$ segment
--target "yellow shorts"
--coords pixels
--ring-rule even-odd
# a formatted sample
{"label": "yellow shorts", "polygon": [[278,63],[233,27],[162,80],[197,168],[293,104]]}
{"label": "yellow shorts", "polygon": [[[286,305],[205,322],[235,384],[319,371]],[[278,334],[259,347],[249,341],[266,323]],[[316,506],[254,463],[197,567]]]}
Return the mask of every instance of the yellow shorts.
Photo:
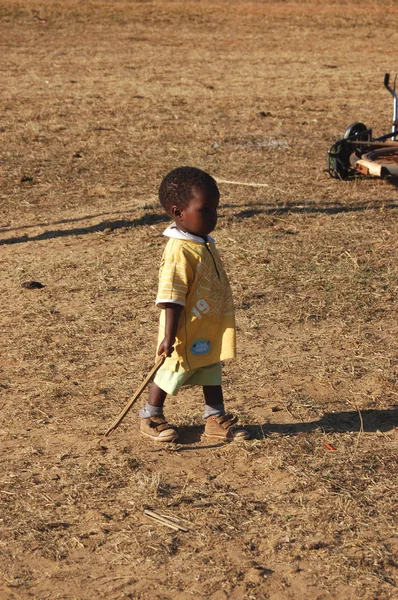
{"label": "yellow shorts", "polygon": [[180,369],[175,372],[161,367],[156,374],[153,382],[160,388],[168,394],[172,395],[176,395],[179,390],[182,386],[198,385],[203,386],[221,386],[222,382],[222,370],[221,361],[207,366],[194,369],[188,371],[184,371]]}

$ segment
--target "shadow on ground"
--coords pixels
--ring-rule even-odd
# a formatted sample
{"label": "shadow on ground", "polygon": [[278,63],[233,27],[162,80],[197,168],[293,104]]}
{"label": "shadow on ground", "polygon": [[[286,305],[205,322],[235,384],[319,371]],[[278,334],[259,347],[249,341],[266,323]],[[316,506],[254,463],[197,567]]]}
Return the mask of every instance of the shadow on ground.
{"label": "shadow on ground", "polygon": [[[24,229],[30,229],[36,227],[43,227],[62,224],[74,223],[91,219],[112,215],[119,215],[123,211],[119,210],[120,211],[104,212],[98,213],[76,217],[63,219],[52,222],[53,223],[45,222],[36,223],[25,225],[21,225],[13,227],[5,226],[2,228],[0,228],[0,233],[7,232],[16,231]],[[124,213],[134,211],[123,210]]]}
{"label": "shadow on ground", "polygon": [[[220,220],[223,220],[223,209],[241,209],[233,214],[233,218],[240,219],[248,219],[261,214],[272,216],[291,213],[300,214],[325,214],[332,215],[340,213],[346,213],[376,210],[392,210],[398,208],[398,204],[392,201],[388,203],[376,201],[368,204],[346,205],[339,203],[329,204],[325,206],[312,203],[287,203],[282,206],[268,205],[260,202],[251,204],[242,210],[243,205],[225,204],[220,207]],[[138,219],[122,219],[111,221],[107,220],[95,225],[66,229],[49,230],[30,237],[26,234],[21,236],[1,239],[0,245],[9,245],[21,243],[40,241],[62,237],[77,236],[126,228],[131,228],[165,222],[171,222],[167,214],[148,213]],[[61,224],[93,218],[98,214],[74,219],[60,220],[51,225]],[[42,223],[35,225],[28,225],[10,229],[0,229],[2,233],[44,225]]]}
{"label": "shadow on ground", "polygon": [[[373,410],[355,411],[328,413],[317,421],[282,424],[272,423],[245,425],[245,428],[249,430],[253,439],[264,439],[268,435],[274,433],[287,436],[293,436],[302,433],[309,433],[319,430],[330,433],[362,432],[391,431],[398,426],[398,408],[386,410]],[[204,426],[179,427],[179,437],[176,444],[168,444],[168,451],[204,450],[223,446],[224,442],[218,442],[203,436]],[[151,451],[159,451],[164,448],[157,448]]]}
{"label": "shadow on ground", "polygon": [[[223,446],[223,442],[209,438],[204,437],[204,425],[199,425],[197,426],[193,426],[178,428],[179,433],[179,437],[177,441],[177,445],[183,446],[180,450],[199,449],[208,449],[215,448]],[[198,444],[202,441],[202,445],[189,446],[192,444]]]}
{"label": "shadow on ground", "polygon": [[353,411],[329,413],[325,414],[322,418],[316,421],[281,424],[267,422],[261,425],[252,425],[247,427],[254,438],[261,439],[271,433],[277,433],[290,436],[302,433],[308,433],[320,429],[326,432],[346,433],[347,432],[374,432],[378,431],[385,432],[392,430],[398,426],[398,409],[393,408],[385,410],[375,410]]}
{"label": "shadow on ground", "polygon": [[50,230],[31,237],[27,235],[0,240],[0,245],[8,245],[29,242],[40,241],[62,237],[74,236],[79,236],[93,233],[97,233],[126,228],[130,228],[170,221],[170,218],[164,214],[149,213],[144,216],[133,220],[126,219],[122,219],[114,221],[105,221],[101,223],[84,227],[75,228],[63,230]]}
{"label": "shadow on ground", "polygon": [[[234,214],[234,218],[245,219],[261,214],[270,215],[280,215],[289,213],[300,214],[322,214],[333,215],[341,213],[348,213],[363,212],[373,210],[392,210],[398,208],[398,204],[393,202],[386,203],[382,202],[374,202],[366,204],[350,205],[345,205],[341,203],[337,203],[324,206],[316,204],[302,203],[287,203],[282,206],[277,206],[267,207],[258,203],[250,205],[250,208],[246,208]],[[233,208],[233,205],[225,205],[221,208]]]}

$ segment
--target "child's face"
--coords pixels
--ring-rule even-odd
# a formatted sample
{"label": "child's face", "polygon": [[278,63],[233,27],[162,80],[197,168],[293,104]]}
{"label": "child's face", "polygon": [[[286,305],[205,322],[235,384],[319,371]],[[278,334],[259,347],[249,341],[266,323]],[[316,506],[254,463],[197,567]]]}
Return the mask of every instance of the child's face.
{"label": "child's face", "polygon": [[185,208],[172,207],[172,216],[174,217],[177,227],[183,231],[196,235],[205,236],[215,229],[217,221],[217,209],[219,202],[219,195],[205,189],[195,188],[192,197]]}

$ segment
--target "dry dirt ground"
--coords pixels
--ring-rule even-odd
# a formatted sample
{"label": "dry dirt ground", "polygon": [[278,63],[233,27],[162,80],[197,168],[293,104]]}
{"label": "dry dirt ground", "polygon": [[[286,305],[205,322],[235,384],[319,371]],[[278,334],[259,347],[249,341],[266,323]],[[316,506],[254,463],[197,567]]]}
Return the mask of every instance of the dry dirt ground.
{"label": "dry dirt ground", "polygon": [[[327,149],[353,120],[365,121],[379,135],[390,130],[392,98],[383,87],[384,72],[397,70],[397,2],[202,1],[0,0],[1,273],[0,572],[0,600],[182,599],[383,600],[398,598],[397,486],[398,397],[397,382],[397,190],[394,182],[369,179],[340,182],[325,174]],[[209,444],[202,436],[202,402],[200,390],[188,389],[169,401],[166,415],[181,430],[181,443],[159,448],[139,436],[135,408],[109,439],[101,437],[154,363],[158,315],[154,301],[166,219],[156,201],[157,186],[165,172],[181,164],[197,165],[222,180],[265,184],[259,187],[220,183],[222,201],[216,237],[230,276],[237,309],[239,358],[225,365],[225,390],[229,408],[252,430],[254,440],[240,445]],[[180,520],[189,531],[176,531],[155,523],[142,513],[147,508]],[[29,279],[43,283],[43,289],[27,289],[20,286]]]}

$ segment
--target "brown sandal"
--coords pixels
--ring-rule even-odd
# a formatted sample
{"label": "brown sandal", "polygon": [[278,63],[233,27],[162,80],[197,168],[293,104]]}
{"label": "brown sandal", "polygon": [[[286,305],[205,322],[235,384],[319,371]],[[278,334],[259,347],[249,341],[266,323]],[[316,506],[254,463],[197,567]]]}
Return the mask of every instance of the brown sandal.
{"label": "brown sandal", "polygon": [[175,441],[178,437],[178,432],[169,425],[164,417],[153,416],[153,417],[145,418],[141,419],[140,426],[140,432],[144,435],[151,438],[155,441],[162,442],[171,442]]}
{"label": "brown sandal", "polygon": [[229,413],[221,416],[211,416],[206,418],[206,422],[204,435],[208,437],[216,438],[227,441],[240,440],[246,440],[251,438],[250,434],[248,431],[238,424],[238,419]]}

